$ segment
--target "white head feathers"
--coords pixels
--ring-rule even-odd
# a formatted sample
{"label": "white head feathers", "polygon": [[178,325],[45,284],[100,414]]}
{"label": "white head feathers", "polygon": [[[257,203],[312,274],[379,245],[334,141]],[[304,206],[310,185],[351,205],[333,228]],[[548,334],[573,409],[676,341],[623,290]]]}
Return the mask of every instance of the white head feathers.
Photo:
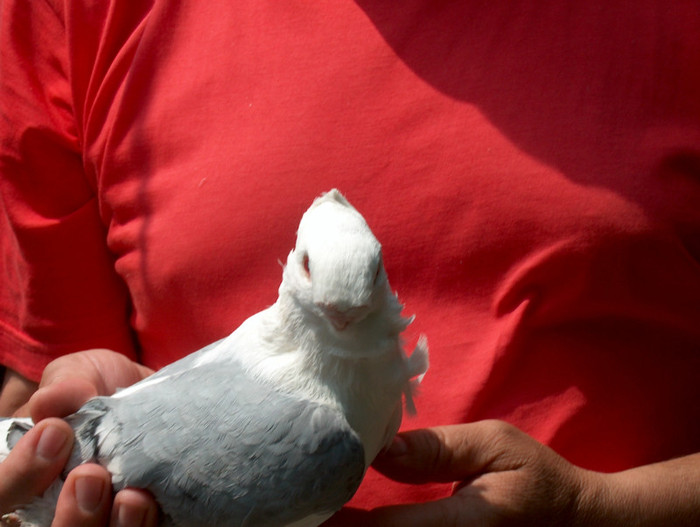
{"label": "white head feathers", "polygon": [[298,229],[295,249],[289,254],[284,280],[291,287],[293,295],[308,309],[325,319],[339,331],[359,322],[385,304],[387,296],[393,297],[389,289],[382,261],[381,246],[362,216],[337,190],[333,189],[316,199],[303,216]]}

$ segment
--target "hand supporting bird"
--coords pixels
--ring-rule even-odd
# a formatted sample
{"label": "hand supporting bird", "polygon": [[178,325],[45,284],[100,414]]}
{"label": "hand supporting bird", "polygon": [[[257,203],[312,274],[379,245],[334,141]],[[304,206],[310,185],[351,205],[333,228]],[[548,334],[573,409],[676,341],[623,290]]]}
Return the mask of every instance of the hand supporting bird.
{"label": "hand supporting bird", "polygon": [[452,496],[432,502],[384,506],[371,511],[344,509],[323,526],[340,527],[360,525],[364,527],[501,526],[606,526],[631,525],[643,527],[696,526],[700,520],[700,453],[610,474],[585,470],[571,464],[552,450],[511,425],[501,421],[482,421],[406,432],[398,436],[388,451],[377,457],[373,466],[390,478],[407,483],[453,482]]}
{"label": "hand supporting bird", "polygon": [[[38,424],[24,436],[0,465],[0,516],[9,513],[18,506],[42,495],[54,479],[61,474],[69,457],[73,442],[73,431],[67,423],[56,417],[63,417],[74,412],[91,397],[98,395],[111,395],[118,386],[130,385],[152,374],[151,370],[113,351],[98,349],[65,355],[51,362],[44,371],[38,391],[15,412],[15,416],[30,416]],[[142,490],[127,488],[113,496],[110,487],[112,478],[106,469],[96,464],[84,464],[69,473],[58,500],[53,527],[74,527],[78,525],[85,527],[156,527],[158,518],[157,505],[150,494]]]}

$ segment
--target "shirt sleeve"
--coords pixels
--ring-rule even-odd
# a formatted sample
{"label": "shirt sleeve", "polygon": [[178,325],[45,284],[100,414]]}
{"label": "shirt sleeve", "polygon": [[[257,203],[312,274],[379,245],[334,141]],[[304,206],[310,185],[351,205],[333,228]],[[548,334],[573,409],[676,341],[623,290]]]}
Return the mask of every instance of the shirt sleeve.
{"label": "shirt sleeve", "polygon": [[101,220],[94,188],[84,173],[78,128],[75,121],[67,64],[65,31],[60,13],[42,0],[30,1],[2,1],[0,17],[0,120],[0,282],[0,363],[38,381],[46,364],[59,355],[96,347],[111,348],[135,357],[129,324],[129,298],[125,287],[114,270],[113,259],[106,245],[106,228]]}

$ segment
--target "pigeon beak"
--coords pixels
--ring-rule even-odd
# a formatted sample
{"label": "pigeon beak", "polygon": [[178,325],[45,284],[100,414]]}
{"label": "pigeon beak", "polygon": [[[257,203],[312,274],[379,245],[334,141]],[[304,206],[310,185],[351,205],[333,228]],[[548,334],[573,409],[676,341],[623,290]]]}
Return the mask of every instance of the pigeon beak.
{"label": "pigeon beak", "polygon": [[336,311],[326,311],[325,315],[334,328],[338,331],[342,331],[346,329],[350,324],[353,320],[353,316]]}
{"label": "pigeon beak", "polygon": [[342,310],[332,305],[323,305],[321,306],[324,316],[337,331],[343,331],[360,317],[357,309]]}

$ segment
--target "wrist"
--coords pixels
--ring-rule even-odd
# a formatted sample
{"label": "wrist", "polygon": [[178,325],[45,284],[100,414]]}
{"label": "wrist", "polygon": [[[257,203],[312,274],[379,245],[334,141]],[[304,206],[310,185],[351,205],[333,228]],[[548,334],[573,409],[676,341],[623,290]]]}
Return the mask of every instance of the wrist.
{"label": "wrist", "polygon": [[619,525],[616,521],[611,518],[613,495],[609,478],[609,474],[591,471],[583,469],[579,469],[580,486],[572,525],[575,527],[584,527],[594,525],[603,527],[609,525]]}
{"label": "wrist", "polygon": [[700,471],[697,464],[700,458],[696,455],[610,474],[582,470],[582,483],[577,506],[575,526],[595,525],[599,526],[652,527],[672,525],[679,527],[700,525]]}

